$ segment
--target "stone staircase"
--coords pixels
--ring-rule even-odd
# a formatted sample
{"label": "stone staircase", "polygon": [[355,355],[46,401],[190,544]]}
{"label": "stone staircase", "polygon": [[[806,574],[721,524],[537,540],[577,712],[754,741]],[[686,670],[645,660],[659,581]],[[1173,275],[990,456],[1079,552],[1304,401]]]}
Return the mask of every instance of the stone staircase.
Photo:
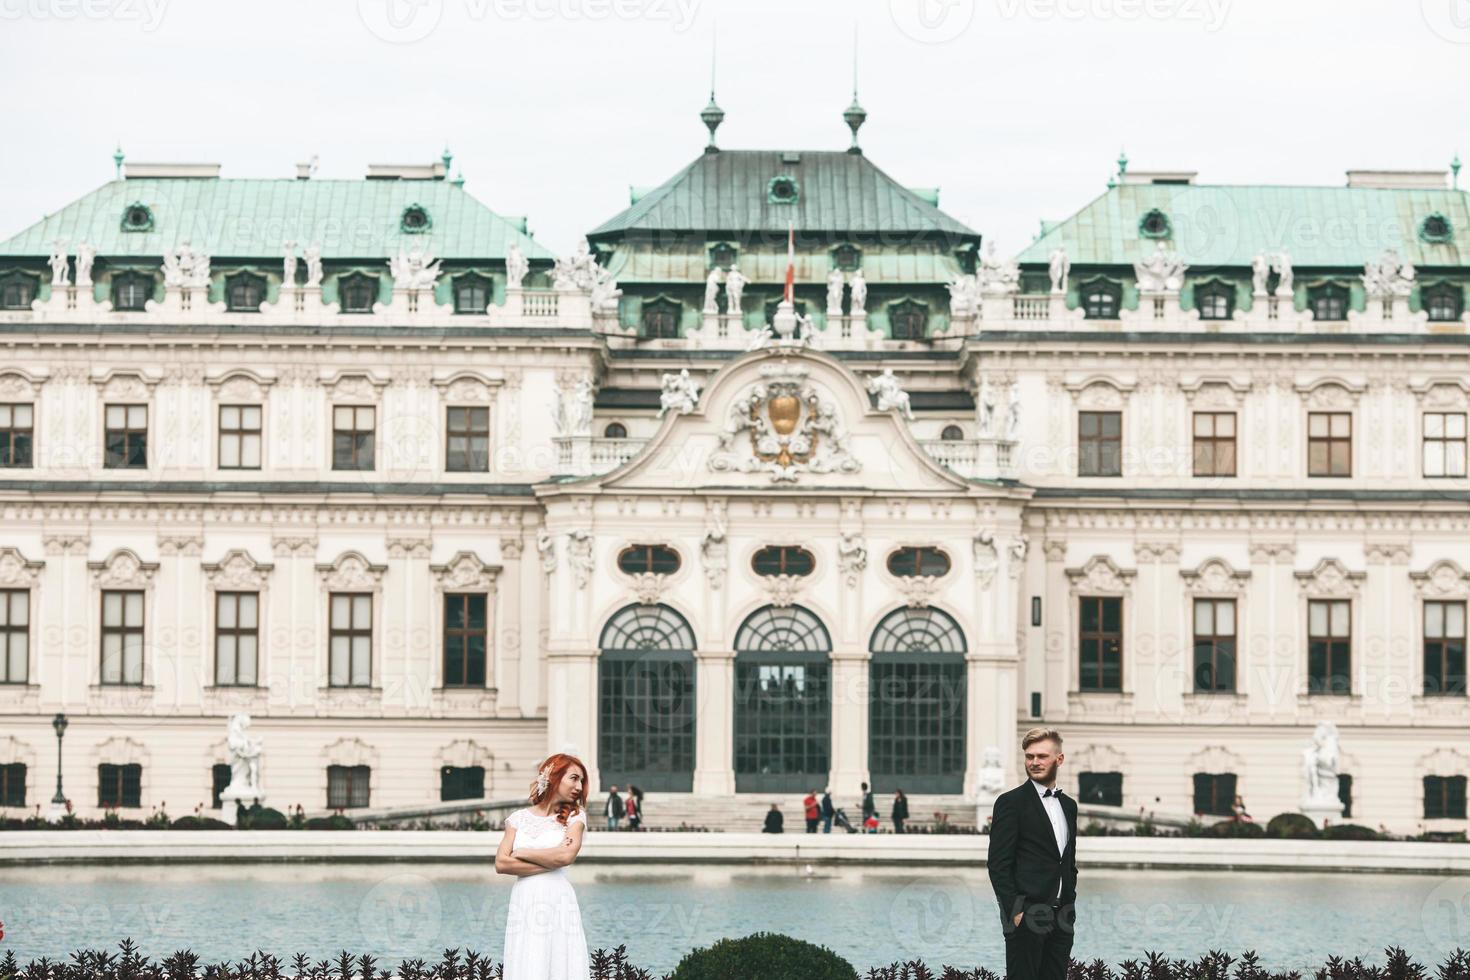
{"label": "stone staircase", "polygon": [[[783,815],[785,833],[803,833],[805,829],[803,801],[805,794],[755,793],[723,797],[697,797],[690,794],[649,792],[643,797],[644,825],[648,829],[669,830],[684,825],[722,832],[761,832],[771,803],[776,803]],[[936,811],[945,813],[951,823],[957,826],[974,827],[975,807],[961,796],[911,794],[909,798],[910,826],[931,826]],[[834,806],[845,810],[854,827],[859,826],[861,818],[861,799],[854,795],[833,795]],[[880,832],[892,832],[890,795],[875,796],[880,822]],[[594,827],[606,826],[599,816],[603,811],[605,794],[593,794],[590,806]],[[834,825],[833,833],[843,832]]]}

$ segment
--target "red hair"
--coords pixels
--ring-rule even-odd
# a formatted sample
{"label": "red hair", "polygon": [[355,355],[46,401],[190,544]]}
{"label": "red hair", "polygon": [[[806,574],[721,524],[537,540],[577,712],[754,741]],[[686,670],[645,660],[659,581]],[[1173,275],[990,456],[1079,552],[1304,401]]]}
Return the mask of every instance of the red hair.
{"label": "red hair", "polygon": [[[553,811],[558,823],[565,826],[570,816],[580,809],[585,809],[587,789],[587,769],[580,759],[568,754],[556,753],[544,760],[538,768],[538,781],[533,781],[530,787],[529,801],[534,804],[549,796],[555,796],[566,773],[573,767],[580,769],[583,777],[582,788],[572,800],[558,803]],[[538,791],[539,774],[543,772],[547,773],[547,786],[544,793]]]}

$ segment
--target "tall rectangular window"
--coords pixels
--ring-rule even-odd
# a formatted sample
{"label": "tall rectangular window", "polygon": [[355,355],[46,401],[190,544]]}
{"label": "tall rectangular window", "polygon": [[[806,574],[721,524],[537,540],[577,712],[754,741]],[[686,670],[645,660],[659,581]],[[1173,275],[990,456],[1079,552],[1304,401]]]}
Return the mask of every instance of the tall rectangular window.
{"label": "tall rectangular window", "polygon": [[488,634],[487,611],[487,595],[483,593],[449,594],[444,595],[444,672],[443,685],[447,687],[484,687],[486,678],[486,655]]}
{"label": "tall rectangular window", "polygon": [[141,765],[136,763],[120,765],[103,763],[98,766],[98,807],[140,807]]}
{"label": "tall rectangular window", "polygon": [[443,766],[441,770],[441,801],[450,801],[466,799],[478,799],[484,797],[484,778],[485,772],[483,766],[461,767]]}
{"label": "tall rectangular window", "polygon": [[259,470],[262,464],[262,407],[257,405],[221,405],[219,413],[219,468],[224,469],[240,469]]}
{"label": "tall rectangular window", "polygon": [[101,629],[101,684],[143,685],[144,621],[144,592],[131,590],[111,590],[102,592]]}
{"label": "tall rectangular window", "polygon": [[1423,415],[1423,441],[1422,445],[1423,475],[1427,477],[1463,477],[1467,475],[1467,438],[1466,413],[1440,413],[1430,412]]}
{"label": "tall rectangular window", "polygon": [[1466,626],[1466,603],[1462,601],[1425,601],[1424,606],[1423,643],[1424,671],[1423,694],[1428,695],[1442,695],[1463,696],[1467,693]]}
{"label": "tall rectangular window", "polygon": [[118,405],[105,405],[105,445],[104,468],[137,468],[142,469],[147,467],[147,405]]}
{"label": "tall rectangular window", "polygon": [[489,409],[482,407],[459,408],[452,407],[447,409],[447,427],[446,470],[452,472],[487,472],[489,468]]}
{"label": "tall rectangular window", "polygon": [[330,597],[330,627],[329,686],[371,686],[372,596],[367,594],[333,593]]}
{"label": "tall rectangular window", "polygon": [[1122,806],[1123,798],[1122,786],[1123,782],[1123,774],[1119,772],[1079,772],[1078,802],[1091,805]]}
{"label": "tall rectangular window", "polygon": [[1351,637],[1350,616],[1351,604],[1349,600],[1309,600],[1308,608],[1308,694],[1351,694]]}
{"label": "tall rectangular window", "polygon": [[373,470],[374,464],[375,409],[369,406],[336,406],[333,411],[333,470]]}
{"label": "tall rectangular window", "polygon": [[1342,412],[1313,412],[1308,414],[1308,475],[1315,477],[1349,477],[1352,472],[1352,414]]}
{"label": "tall rectangular window", "polygon": [[1080,661],[1079,690],[1085,691],[1121,692],[1122,655],[1122,597],[1079,597],[1079,657]]}
{"label": "tall rectangular window", "polygon": [[1462,775],[1456,776],[1427,776],[1423,777],[1424,795],[1424,819],[1466,819],[1466,807],[1467,777]]}
{"label": "tall rectangular window", "polygon": [[211,808],[217,810],[222,809],[221,793],[228,788],[232,780],[232,766],[228,763],[214,763],[211,768]]}
{"label": "tall rectangular window", "polygon": [[327,804],[328,809],[342,809],[368,807],[370,798],[370,766],[342,766],[334,765],[327,768],[328,785]]}
{"label": "tall rectangular window", "polygon": [[1223,477],[1236,475],[1237,446],[1236,441],[1236,412],[1196,412],[1193,416],[1193,475]]}
{"label": "tall rectangular window", "polygon": [[1121,475],[1121,412],[1083,412],[1078,414],[1078,476],[1100,476],[1109,477]]}
{"label": "tall rectangular window", "polygon": [[1193,809],[1196,814],[1219,816],[1233,816],[1233,804],[1236,793],[1237,778],[1235,774],[1203,773],[1195,773],[1193,777],[1194,789]]}
{"label": "tall rectangular window", "polygon": [[28,682],[29,634],[29,589],[0,590],[0,683],[23,684]]}
{"label": "tall rectangular window", "polygon": [[1233,692],[1236,688],[1236,602],[1232,599],[1211,599],[1194,600],[1194,691],[1203,693]]}
{"label": "tall rectangular window", "polygon": [[254,686],[258,685],[259,594],[255,592],[217,592],[216,598],[215,641],[215,684],[219,686]]}
{"label": "tall rectangular window", "polygon": [[33,466],[34,418],[33,405],[28,403],[0,404],[0,468],[28,468]]}
{"label": "tall rectangular window", "polygon": [[22,763],[0,764],[0,806],[9,807],[24,807],[26,803],[25,798],[27,766]]}

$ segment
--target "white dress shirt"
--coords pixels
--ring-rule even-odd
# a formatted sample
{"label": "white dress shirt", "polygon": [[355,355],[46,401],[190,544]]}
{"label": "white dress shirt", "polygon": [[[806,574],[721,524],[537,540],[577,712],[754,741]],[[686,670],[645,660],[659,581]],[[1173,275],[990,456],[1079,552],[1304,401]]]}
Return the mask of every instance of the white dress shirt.
{"label": "white dress shirt", "polygon": [[[1035,789],[1051,823],[1055,837],[1059,855],[1064,855],[1069,838],[1068,829],[1065,815],[1059,798],[1055,795],[1045,796],[1047,788],[1034,780],[1030,780],[1031,784]],[[1061,893],[1062,883],[1059,879],[1059,886],[1058,897]]]}

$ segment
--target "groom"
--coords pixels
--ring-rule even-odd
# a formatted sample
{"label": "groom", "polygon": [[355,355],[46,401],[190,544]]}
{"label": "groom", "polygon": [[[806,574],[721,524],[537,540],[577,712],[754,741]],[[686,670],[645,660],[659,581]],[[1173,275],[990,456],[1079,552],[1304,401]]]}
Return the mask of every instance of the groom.
{"label": "groom", "polygon": [[1074,934],[1077,869],[1074,861],[1078,805],[1057,788],[1057,774],[1063,760],[1061,735],[1054,729],[1034,728],[1021,739],[1028,781],[996,798],[989,837],[988,872],[998,902],[1005,936],[1007,980],[1063,980],[1066,974]]}

